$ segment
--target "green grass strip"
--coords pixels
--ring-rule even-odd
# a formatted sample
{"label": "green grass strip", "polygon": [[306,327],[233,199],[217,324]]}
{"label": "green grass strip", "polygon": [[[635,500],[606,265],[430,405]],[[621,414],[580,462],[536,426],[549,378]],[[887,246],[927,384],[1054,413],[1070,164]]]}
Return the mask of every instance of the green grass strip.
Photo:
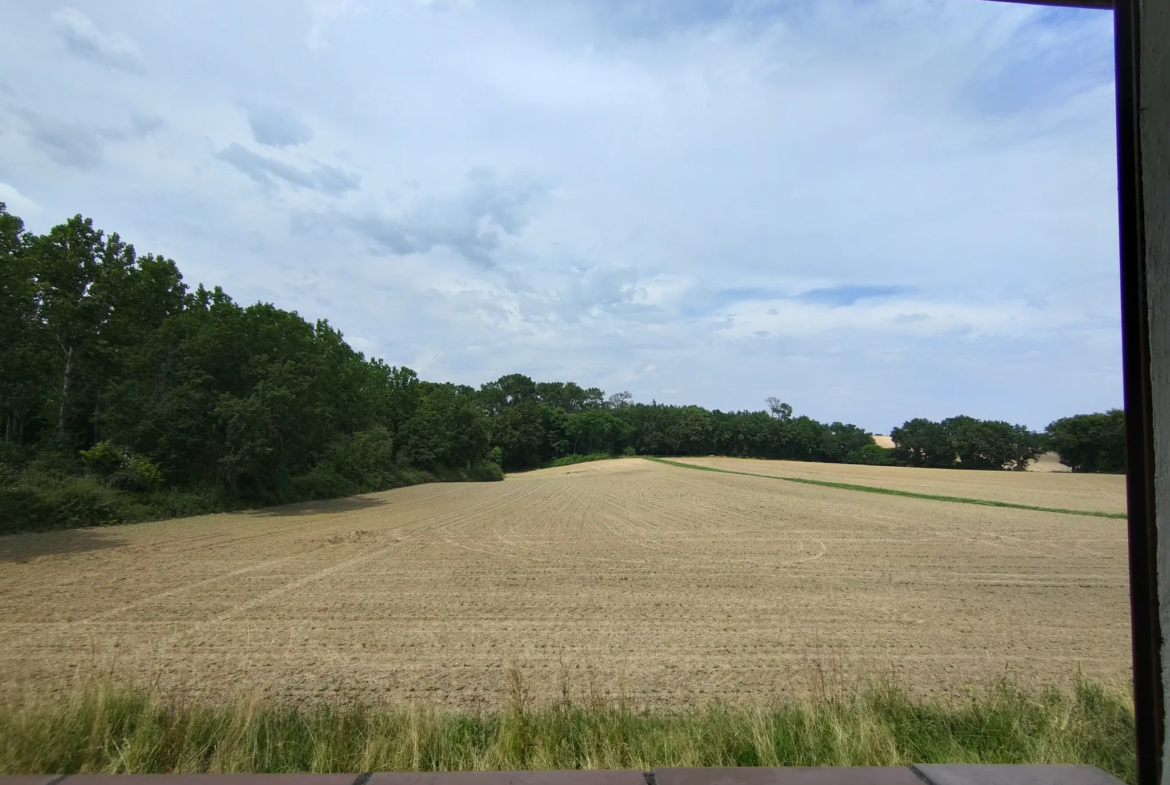
{"label": "green grass strip", "polygon": [[937,501],[1074,515],[1115,519],[1127,519],[1127,514],[1089,511],[1037,506],[989,500],[919,493],[878,487],[800,478],[758,474],[697,465],[646,456],[640,456],[647,460],[683,468],[729,474],[780,480],[797,483],[855,491]]}
{"label": "green grass strip", "polygon": [[485,711],[454,713],[434,704],[391,705],[372,696],[339,702],[324,697],[289,704],[244,695],[199,701],[143,688],[102,684],[54,693],[31,693],[24,704],[6,705],[0,715],[0,774],[318,773],[612,769],[648,770],[656,767],[907,766],[913,763],[1076,764],[1096,766],[1131,784],[1136,781],[1133,704],[1128,690],[1078,679],[1072,690],[1025,688],[1009,682],[968,689],[962,697],[924,696],[892,681],[855,688],[829,685],[824,695],[737,707],[716,703],[672,710],[642,710],[628,701],[603,699],[585,683],[565,682],[561,697],[547,704],[530,700],[523,680],[516,678],[507,705]]}

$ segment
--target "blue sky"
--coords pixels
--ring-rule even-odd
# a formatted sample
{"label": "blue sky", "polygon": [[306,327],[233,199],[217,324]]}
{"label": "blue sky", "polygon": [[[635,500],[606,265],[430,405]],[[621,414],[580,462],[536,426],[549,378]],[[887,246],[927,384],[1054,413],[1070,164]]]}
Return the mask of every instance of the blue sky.
{"label": "blue sky", "polygon": [[638,399],[755,410],[774,394],[802,413],[886,432],[910,417],[966,414],[1042,426],[1057,417],[1121,403],[1111,15],[967,0],[651,0],[349,0],[127,3],[73,0],[70,5],[8,3],[0,36],[0,197],[37,232],[79,212],[145,250],[175,258],[189,283],[221,284],[240,301],[264,300],[335,324],[360,351],[415,368],[424,378],[477,384],[511,372],[629,391]]}

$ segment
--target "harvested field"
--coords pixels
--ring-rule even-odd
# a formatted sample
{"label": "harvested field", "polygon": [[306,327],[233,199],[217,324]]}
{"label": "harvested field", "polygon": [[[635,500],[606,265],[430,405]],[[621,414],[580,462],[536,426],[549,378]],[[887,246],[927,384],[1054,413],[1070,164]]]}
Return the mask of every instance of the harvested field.
{"label": "harvested field", "polygon": [[1080,474],[1055,471],[1015,472],[852,465],[712,457],[684,457],[669,459],[677,462],[750,473],[872,486],[925,494],[973,498],[1010,503],[1108,513],[1126,513],[1126,488],[1124,475]]}
{"label": "harvested field", "polygon": [[[9,536],[0,540],[0,701],[59,684],[90,668],[204,697],[254,687],[280,699],[352,698],[418,702],[463,709],[492,708],[507,702],[509,666],[519,665],[536,700],[554,694],[562,681],[625,693],[637,704],[678,707],[710,702],[763,703],[778,695],[818,689],[823,668],[831,680],[894,674],[912,688],[932,692],[1009,675],[1024,683],[1067,684],[1079,668],[1091,678],[1120,684],[1129,677],[1129,645],[1125,521],[893,497],[692,470],[628,458],[539,471],[494,483],[421,486],[315,504],[110,528]],[[1059,493],[1061,506],[1122,510],[1121,478],[876,469],[890,481],[967,496],[995,493],[1041,505]],[[777,472],[876,484],[865,468],[786,463]],[[708,458],[705,462],[762,473],[771,463]]]}

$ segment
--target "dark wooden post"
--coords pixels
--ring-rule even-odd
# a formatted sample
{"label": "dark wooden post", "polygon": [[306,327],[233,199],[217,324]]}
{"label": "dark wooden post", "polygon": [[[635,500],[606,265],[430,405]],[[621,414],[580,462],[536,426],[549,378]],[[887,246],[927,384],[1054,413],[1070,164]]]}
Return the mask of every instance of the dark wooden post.
{"label": "dark wooden post", "polygon": [[1170,3],[1165,0],[1116,0],[1115,21],[1121,284],[1129,507],[1129,533],[1134,679],[1139,783],[1164,783],[1166,679],[1163,663],[1163,629],[1170,629],[1170,448]]}

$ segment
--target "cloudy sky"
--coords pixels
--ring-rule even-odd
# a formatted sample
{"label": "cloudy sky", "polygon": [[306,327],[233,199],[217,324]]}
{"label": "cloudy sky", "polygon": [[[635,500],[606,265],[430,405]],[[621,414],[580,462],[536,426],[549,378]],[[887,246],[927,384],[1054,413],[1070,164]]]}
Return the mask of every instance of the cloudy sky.
{"label": "cloudy sky", "polygon": [[220,284],[240,302],[264,300],[337,325],[354,347],[433,379],[475,384],[512,372],[632,392],[636,400],[759,409],[770,394],[819,419],[849,421],[881,433],[911,417],[967,414],[1042,426],[1058,416],[1121,405],[1111,15],[961,0],[319,0],[49,2],[8,0],[0,33],[0,199],[38,232],[78,212],[147,251],[175,258],[189,283]]}

